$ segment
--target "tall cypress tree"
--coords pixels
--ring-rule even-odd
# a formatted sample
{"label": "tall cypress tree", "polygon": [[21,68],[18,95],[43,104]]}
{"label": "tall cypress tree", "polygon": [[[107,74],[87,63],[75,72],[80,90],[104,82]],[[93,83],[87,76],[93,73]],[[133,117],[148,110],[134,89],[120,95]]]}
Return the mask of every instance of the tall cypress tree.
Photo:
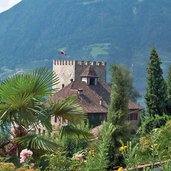
{"label": "tall cypress tree", "polygon": [[121,125],[124,123],[127,118],[128,110],[128,101],[130,97],[130,91],[132,88],[132,76],[129,70],[128,70],[122,65],[113,65],[115,64],[111,65],[111,77],[112,83],[111,92],[110,103],[108,111],[108,121],[112,123],[114,125],[118,124]]}
{"label": "tall cypress tree", "polygon": [[147,113],[151,116],[155,116],[156,114],[161,115],[166,112],[167,91],[166,84],[162,75],[163,75],[163,72],[160,65],[161,65],[161,62],[156,50],[157,49],[152,49],[151,52],[149,62],[147,68],[147,74],[148,72],[147,80],[146,93],[145,97],[147,108]]}
{"label": "tall cypress tree", "polygon": [[111,164],[116,166],[120,163],[121,163],[122,158],[119,154],[118,148],[121,146],[120,140],[127,142],[129,136],[126,121],[128,117],[128,102],[130,95],[130,91],[132,87],[132,76],[131,74],[124,66],[120,65],[111,65],[111,76],[112,82],[110,103],[108,111],[108,122],[113,124],[115,127],[115,129],[112,135],[112,141],[110,147],[110,158]]}

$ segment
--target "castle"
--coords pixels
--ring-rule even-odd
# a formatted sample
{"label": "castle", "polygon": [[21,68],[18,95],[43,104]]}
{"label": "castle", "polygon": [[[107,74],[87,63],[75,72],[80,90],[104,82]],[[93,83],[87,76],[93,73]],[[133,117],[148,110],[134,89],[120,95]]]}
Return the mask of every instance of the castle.
{"label": "castle", "polygon": [[[97,62],[69,60],[53,60],[53,70],[57,75],[59,79],[59,83],[57,87],[58,91],[51,97],[54,100],[63,100],[71,96],[77,96],[77,103],[81,106],[88,117],[89,126],[94,127],[100,125],[107,118],[108,106],[110,102],[110,97],[111,87],[106,81],[106,62]],[[140,118],[139,113],[143,108],[143,107],[129,100],[128,107],[129,111],[128,116],[128,120],[134,128],[138,123]],[[58,128],[62,121],[60,118],[51,117],[51,121],[54,131]],[[46,130],[42,128],[38,129],[38,133],[41,133],[45,134]]]}

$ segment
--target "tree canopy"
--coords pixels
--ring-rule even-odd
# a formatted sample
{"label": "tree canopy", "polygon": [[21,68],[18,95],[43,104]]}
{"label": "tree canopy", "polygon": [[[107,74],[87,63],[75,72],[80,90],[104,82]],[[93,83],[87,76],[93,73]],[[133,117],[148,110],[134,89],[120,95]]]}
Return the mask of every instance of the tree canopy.
{"label": "tree canopy", "polygon": [[157,52],[156,49],[152,49],[151,52],[150,57],[147,68],[147,78],[146,93],[145,97],[147,108],[147,113],[151,116],[155,116],[156,114],[161,115],[166,112],[167,93],[167,90],[165,81],[163,77],[163,72],[161,66],[161,62]]}

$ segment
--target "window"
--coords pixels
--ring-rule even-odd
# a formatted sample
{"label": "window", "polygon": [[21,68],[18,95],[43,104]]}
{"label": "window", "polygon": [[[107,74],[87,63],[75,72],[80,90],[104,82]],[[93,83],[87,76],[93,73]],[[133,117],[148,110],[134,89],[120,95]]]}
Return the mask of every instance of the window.
{"label": "window", "polygon": [[95,78],[90,78],[90,85],[95,85]]}
{"label": "window", "polygon": [[38,134],[41,134],[41,129],[39,127],[38,132]]}
{"label": "window", "polygon": [[43,130],[43,135],[45,135],[45,130]]}
{"label": "window", "polygon": [[54,117],[54,122],[57,123],[57,116]]}
{"label": "window", "polygon": [[129,114],[128,120],[138,120],[138,114],[136,113],[133,113]]}

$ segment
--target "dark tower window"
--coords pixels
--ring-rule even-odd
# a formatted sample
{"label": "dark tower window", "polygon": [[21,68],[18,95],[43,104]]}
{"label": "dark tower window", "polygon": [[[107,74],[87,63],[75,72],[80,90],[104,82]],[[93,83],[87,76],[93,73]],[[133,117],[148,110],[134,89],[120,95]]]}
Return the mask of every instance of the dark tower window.
{"label": "dark tower window", "polygon": [[44,130],[43,130],[43,134],[44,136],[46,131]]}
{"label": "dark tower window", "polygon": [[57,123],[57,116],[54,117],[54,122]]}
{"label": "dark tower window", "polygon": [[95,78],[90,78],[90,85],[95,85]]}

